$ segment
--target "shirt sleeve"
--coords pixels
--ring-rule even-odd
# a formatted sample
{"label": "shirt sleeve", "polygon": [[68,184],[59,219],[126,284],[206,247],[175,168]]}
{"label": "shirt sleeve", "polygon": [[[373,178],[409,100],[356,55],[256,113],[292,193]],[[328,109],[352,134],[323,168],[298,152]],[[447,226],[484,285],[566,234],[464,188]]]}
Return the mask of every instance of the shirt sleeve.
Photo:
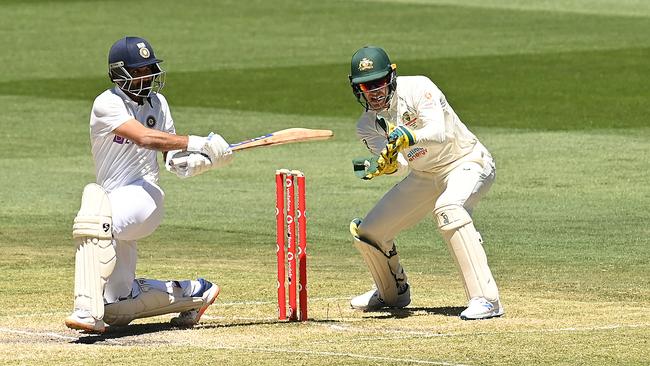
{"label": "shirt sleeve", "polygon": [[357,137],[372,154],[378,156],[386,145],[387,141],[387,137],[386,133],[379,124],[375,122],[376,116],[373,112],[367,112],[362,115],[357,124]]}
{"label": "shirt sleeve", "polygon": [[121,98],[111,93],[103,93],[95,99],[91,113],[90,124],[91,135],[99,137],[103,137],[113,132],[118,127],[129,120],[133,118],[133,117],[128,111]]}
{"label": "shirt sleeve", "polygon": [[427,77],[422,77],[422,82],[414,89],[413,98],[413,103],[418,112],[418,116],[421,120],[421,128],[414,130],[418,143],[423,142],[430,142],[441,143],[445,141],[446,137],[444,111],[444,107],[446,104],[445,98],[441,91]]}
{"label": "shirt sleeve", "polygon": [[160,100],[161,104],[161,108],[163,112],[164,116],[164,122],[162,127],[162,131],[168,133],[172,134],[176,134],[174,122],[171,113],[169,106],[165,97],[161,94],[157,94]]}

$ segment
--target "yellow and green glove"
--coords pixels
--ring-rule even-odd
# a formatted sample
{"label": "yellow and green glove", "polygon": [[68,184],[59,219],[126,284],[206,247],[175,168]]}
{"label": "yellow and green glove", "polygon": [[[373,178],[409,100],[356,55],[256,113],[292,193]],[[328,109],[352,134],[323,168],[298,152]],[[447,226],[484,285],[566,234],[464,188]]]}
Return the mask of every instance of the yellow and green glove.
{"label": "yellow and green glove", "polygon": [[405,126],[398,126],[390,125],[389,128],[388,140],[388,144],[393,144],[395,148],[399,151],[414,145],[417,141],[414,131],[409,128]]}
{"label": "yellow and green glove", "polygon": [[381,152],[380,156],[374,156],[366,158],[357,158],[353,159],[353,167],[355,175],[361,179],[368,180],[380,175],[388,174],[392,174],[398,170],[397,152],[394,148],[388,149],[389,145]]}

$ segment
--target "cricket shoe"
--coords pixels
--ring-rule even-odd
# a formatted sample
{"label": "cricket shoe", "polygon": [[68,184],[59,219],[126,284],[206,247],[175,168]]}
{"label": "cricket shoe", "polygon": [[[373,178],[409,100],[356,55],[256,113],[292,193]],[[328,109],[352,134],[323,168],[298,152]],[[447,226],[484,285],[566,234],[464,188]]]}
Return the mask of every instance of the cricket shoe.
{"label": "cricket shoe", "polygon": [[373,289],[365,293],[351,299],[350,304],[352,308],[364,311],[375,311],[384,308],[403,308],[410,304],[411,301],[410,296],[410,286],[406,283],[406,288],[399,293],[396,302],[391,304],[385,303],[383,299],[381,299],[375,285]]}
{"label": "cricket shoe", "polygon": [[65,324],[68,328],[82,331],[88,333],[98,333],[100,334],[105,332],[108,326],[100,319],[96,319],[86,311],[80,310],[75,310],[72,314],[65,319]]}
{"label": "cricket shoe", "polygon": [[466,309],[459,315],[462,320],[470,320],[487,319],[500,316],[504,314],[504,310],[499,300],[491,302],[486,299],[482,297],[475,297],[470,300]]}
{"label": "cricket shoe", "polygon": [[202,278],[197,279],[201,286],[191,297],[201,297],[203,301],[202,307],[195,309],[179,313],[179,316],[171,319],[170,323],[175,326],[180,327],[191,327],[197,324],[204,313],[207,309],[217,298],[220,292],[220,287]]}

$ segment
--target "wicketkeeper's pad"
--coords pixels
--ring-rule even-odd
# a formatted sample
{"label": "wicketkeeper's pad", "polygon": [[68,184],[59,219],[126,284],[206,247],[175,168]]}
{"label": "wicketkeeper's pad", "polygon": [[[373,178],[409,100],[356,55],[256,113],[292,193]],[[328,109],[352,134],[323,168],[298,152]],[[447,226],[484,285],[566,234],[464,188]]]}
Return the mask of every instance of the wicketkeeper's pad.
{"label": "wicketkeeper's pad", "polygon": [[113,271],[116,261],[116,254],[112,241],[112,214],[111,205],[107,195],[103,188],[95,183],[90,183],[84,189],[80,209],[74,221],[72,234],[76,244],[75,265],[75,282],[74,293],[75,299],[74,304],[75,310],[86,310],[96,319],[101,320],[104,315],[104,306],[103,293],[107,279]]}
{"label": "wicketkeeper's pad", "polygon": [[452,204],[440,207],[434,210],[434,216],[436,217],[439,229],[453,256],[460,270],[468,299],[476,297],[483,297],[490,301],[496,301],[499,297],[496,283],[489,268],[481,237],[474,227],[472,219],[468,212],[461,206]]}
{"label": "wicketkeeper's pad", "polygon": [[358,219],[354,219],[350,225],[350,231],[353,236],[353,244],[361,254],[372,276],[381,299],[388,307],[397,302],[400,286],[407,283],[407,277],[400,263],[398,254],[395,245],[386,253],[378,247],[359,238],[358,227],[362,221]]}

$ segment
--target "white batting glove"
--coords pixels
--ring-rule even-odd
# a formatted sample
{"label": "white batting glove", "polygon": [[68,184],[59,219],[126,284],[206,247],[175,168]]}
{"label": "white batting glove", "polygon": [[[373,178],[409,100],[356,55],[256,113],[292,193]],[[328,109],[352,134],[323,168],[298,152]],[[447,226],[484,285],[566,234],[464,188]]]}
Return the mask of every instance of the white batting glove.
{"label": "white batting glove", "polygon": [[210,160],[207,156],[200,153],[183,151],[180,150],[168,151],[165,166],[167,170],[175,174],[181,178],[186,178],[198,175],[213,168]]}
{"label": "white batting glove", "polygon": [[218,134],[211,133],[206,137],[202,137],[189,135],[187,151],[198,152],[208,155],[214,169],[228,165],[232,161],[233,157],[232,151],[228,143]]}

